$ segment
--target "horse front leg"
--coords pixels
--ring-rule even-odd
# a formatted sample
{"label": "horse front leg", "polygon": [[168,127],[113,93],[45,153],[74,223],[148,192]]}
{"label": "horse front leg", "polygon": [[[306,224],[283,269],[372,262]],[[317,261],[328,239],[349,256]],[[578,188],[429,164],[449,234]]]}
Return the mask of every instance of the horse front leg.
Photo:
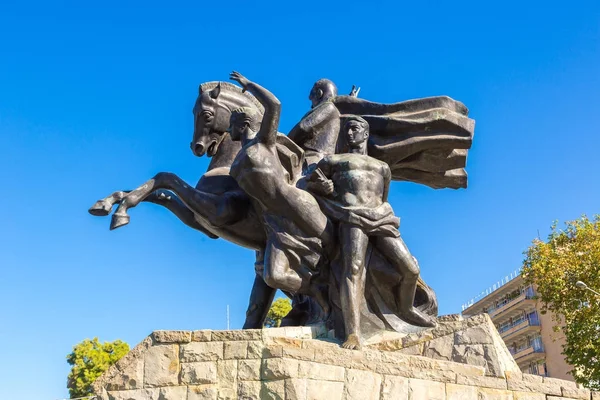
{"label": "horse front leg", "polygon": [[161,172],[138,188],[127,193],[122,198],[112,218],[110,229],[116,229],[129,223],[130,219],[128,210],[136,206],[147,198],[155,191],[159,189],[167,189],[175,192],[184,205],[194,213],[203,217],[215,226],[221,226],[233,223],[243,218],[248,213],[249,201],[243,192],[231,192],[217,195],[198,190],[190,186],[174,174]]}
{"label": "horse front leg", "polygon": [[164,189],[160,189],[153,192],[147,197],[143,201],[163,206],[173,213],[178,219],[188,226],[203,233],[212,239],[217,239],[218,237],[197,221],[193,212],[179,199],[177,195],[170,191]]}
{"label": "horse front leg", "polygon": [[91,214],[95,216],[105,216],[109,215],[113,208],[115,204],[120,203],[122,200],[130,191],[117,191],[105,198],[97,201],[88,211]]}

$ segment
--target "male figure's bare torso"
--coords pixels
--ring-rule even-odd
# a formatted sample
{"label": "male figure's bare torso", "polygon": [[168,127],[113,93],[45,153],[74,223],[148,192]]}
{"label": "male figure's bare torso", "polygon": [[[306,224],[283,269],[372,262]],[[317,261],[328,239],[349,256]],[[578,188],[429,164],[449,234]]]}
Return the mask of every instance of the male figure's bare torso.
{"label": "male figure's bare torso", "polygon": [[329,156],[321,165],[326,164],[329,169],[326,173],[334,183],[336,189],[335,200],[346,206],[357,207],[375,208],[380,206],[384,201],[384,194],[387,186],[386,177],[390,176],[389,168],[387,164],[372,157],[364,155],[348,153]]}

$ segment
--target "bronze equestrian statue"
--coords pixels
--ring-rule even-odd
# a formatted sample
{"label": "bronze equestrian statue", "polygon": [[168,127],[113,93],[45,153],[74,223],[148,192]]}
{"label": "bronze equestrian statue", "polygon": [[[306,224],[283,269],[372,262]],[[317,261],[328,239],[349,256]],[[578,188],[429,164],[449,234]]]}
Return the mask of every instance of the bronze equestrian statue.
{"label": "bronze equestrian statue", "polygon": [[347,348],[359,348],[364,335],[382,329],[408,332],[436,325],[437,302],[434,292],[420,279],[418,263],[406,247],[398,231],[399,222],[386,198],[391,180],[405,180],[424,184],[434,188],[466,188],[466,156],[473,139],[474,123],[463,104],[443,96],[385,104],[358,99],[356,87],[349,96],[338,96],[335,84],[327,79],[317,80],[310,93],[311,109],[287,136],[278,132],[281,104],[271,92],[234,71],[230,76],[241,88],[226,82],[209,82],[201,85],[194,109],[194,134],[190,147],[195,155],[213,157],[208,169],[194,188],[172,173],[159,173],[136,190],[116,192],[94,204],[89,210],[92,215],[109,215],[116,204],[110,229],[126,225],[130,219],[127,210],[144,201],[165,206],[186,224],[213,238],[220,237],[242,246],[256,250],[255,278],[244,328],[261,328],[276,289],[281,289],[294,299],[294,308],[285,324],[323,323],[332,328]]}

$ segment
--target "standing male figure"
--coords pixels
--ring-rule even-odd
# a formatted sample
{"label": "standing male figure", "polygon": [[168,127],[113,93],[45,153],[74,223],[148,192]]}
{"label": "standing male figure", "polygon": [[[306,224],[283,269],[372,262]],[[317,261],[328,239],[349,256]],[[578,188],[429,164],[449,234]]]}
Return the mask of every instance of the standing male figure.
{"label": "standing male figure", "polygon": [[327,79],[320,79],[313,86],[308,97],[311,102],[311,110],[303,116],[302,120],[289,132],[288,137],[298,144],[305,152],[305,158],[308,167],[317,163],[325,156],[335,154],[340,127],[340,114],[337,108],[331,100],[337,95],[337,87],[333,82]]}
{"label": "standing male figure", "polygon": [[398,231],[399,222],[387,200],[391,175],[388,164],[367,155],[367,141],[369,134],[369,122],[358,116],[348,116],[341,132],[348,147],[348,153],[327,156],[320,161],[308,184],[307,189],[323,196],[316,196],[322,209],[333,220],[339,221],[339,234],[342,271],[340,283],[340,298],[346,334],[345,348],[354,349],[360,348],[360,296],[364,296],[363,272],[369,240],[402,276],[396,295],[397,307],[401,318],[407,322],[419,326],[435,326],[435,322],[413,306],[419,273],[419,267],[407,248]]}

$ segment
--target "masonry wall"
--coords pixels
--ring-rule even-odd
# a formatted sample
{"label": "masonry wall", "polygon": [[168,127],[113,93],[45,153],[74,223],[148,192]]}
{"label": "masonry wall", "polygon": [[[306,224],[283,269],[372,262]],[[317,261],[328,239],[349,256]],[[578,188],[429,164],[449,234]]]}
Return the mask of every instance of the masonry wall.
{"label": "masonry wall", "polygon": [[[346,350],[323,338],[315,339],[321,334],[310,328],[279,328],[275,329],[236,331],[156,331],[116,364],[93,385],[99,400],[189,400],[212,399],[361,400],[424,400],[428,399],[451,400],[484,400],[488,399],[523,400],[548,400],[571,399],[600,400],[600,396],[567,381],[507,371],[492,377],[484,367],[376,349],[366,349],[359,351]],[[433,336],[427,331],[421,336],[425,342]],[[455,334],[466,336],[463,331]]]}

